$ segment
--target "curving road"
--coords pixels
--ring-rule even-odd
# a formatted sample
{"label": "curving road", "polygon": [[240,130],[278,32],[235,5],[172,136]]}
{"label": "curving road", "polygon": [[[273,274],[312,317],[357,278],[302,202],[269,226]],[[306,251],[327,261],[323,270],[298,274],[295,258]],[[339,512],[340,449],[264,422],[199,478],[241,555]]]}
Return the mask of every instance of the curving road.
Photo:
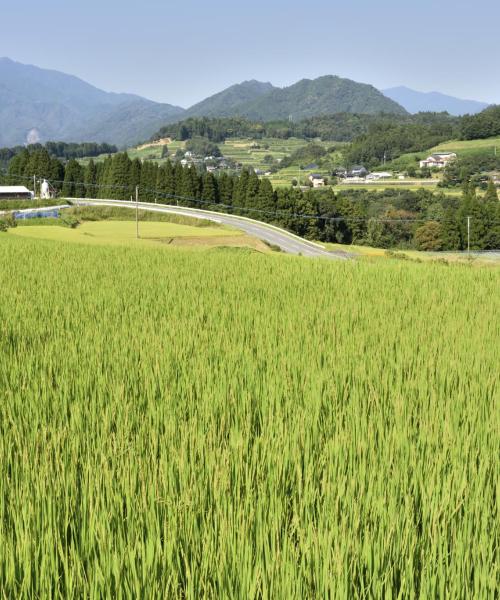
{"label": "curving road", "polygon": [[[337,260],[347,260],[351,255],[346,252],[332,252],[325,250],[323,246],[306,240],[277,227],[244,217],[215,212],[183,207],[139,202],[138,205],[140,209],[149,211],[176,214],[220,223],[240,230],[252,236],[279,247],[286,253],[314,258],[318,257]],[[68,198],[72,203],[78,205],[101,206],[120,206],[130,208],[136,208],[136,202],[112,200],[78,199]]]}

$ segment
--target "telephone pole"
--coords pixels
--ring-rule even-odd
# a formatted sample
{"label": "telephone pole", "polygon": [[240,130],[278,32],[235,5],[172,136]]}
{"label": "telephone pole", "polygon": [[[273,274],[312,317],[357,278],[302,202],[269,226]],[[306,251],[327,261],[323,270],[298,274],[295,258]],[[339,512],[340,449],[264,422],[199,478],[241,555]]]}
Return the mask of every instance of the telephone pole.
{"label": "telephone pole", "polygon": [[139,204],[139,186],[137,185],[135,190],[136,194],[136,238],[139,239],[139,222],[138,218]]}
{"label": "telephone pole", "polygon": [[33,178],[33,185],[34,199],[36,199],[36,175],[34,175]]}
{"label": "telephone pole", "polygon": [[470,254],[470,227],[471,217],[469,216],[467,216],[467,250],[469,256]]}

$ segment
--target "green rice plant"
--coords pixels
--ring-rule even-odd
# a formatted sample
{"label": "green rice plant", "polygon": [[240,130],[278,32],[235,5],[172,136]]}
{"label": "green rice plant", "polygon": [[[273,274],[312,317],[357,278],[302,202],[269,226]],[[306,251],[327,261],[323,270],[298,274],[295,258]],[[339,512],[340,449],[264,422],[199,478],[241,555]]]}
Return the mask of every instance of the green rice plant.
{"label": "green rice plant", "polygon": [[7,598],[496,598],[498,593],[499,319],[499,269],[397,261],[339,262],[224,251],[195,254],[177,249],[89,246],[21,238],[10,233],[0,236],[0,596]]}

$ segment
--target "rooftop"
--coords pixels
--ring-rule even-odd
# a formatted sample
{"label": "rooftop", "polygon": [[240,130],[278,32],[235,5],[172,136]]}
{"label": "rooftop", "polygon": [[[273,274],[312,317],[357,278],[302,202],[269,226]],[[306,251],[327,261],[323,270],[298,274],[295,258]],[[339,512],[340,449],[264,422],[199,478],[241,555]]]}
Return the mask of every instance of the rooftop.
{"label": "rooftop", "polygon": [[29,191],[25,186],[1,186],[0,184],[0,193],[10,193],[14,194],[19,193],[30,193],[30,189]]}

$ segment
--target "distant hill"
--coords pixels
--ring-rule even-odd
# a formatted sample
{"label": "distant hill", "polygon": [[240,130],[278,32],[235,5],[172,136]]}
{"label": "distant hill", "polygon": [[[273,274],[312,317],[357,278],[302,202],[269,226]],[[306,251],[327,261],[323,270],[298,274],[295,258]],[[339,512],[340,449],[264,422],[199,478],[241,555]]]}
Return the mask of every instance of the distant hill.
{"label": "distant hill", "polygon": [[402,105],[409,112],[413,114],[420,112],[447,112],[451,115],[456,116],[460,116],[466,114],[475,114],[480,112],[485,109],[488,105],[487,103],[471,100],[465,100],[435,92],[424,93],[402,86],[389,89],[383,90],[384,95]]}
{"label": "distant hill", "polygon": [[104,141],[122,146],[128,145],[149,137],[164,123],[181,118],[184,112],[182,108],[154,102],[135,95],[110,93],[101,90],[73,76],[56,71],[43,69],[15,62],[7,58],[0,58],[0,146],[12,146],[30,141]]}
{"label": "distant hill", "polygon": [[[304,79],[288,87],[278,88],[257,82],[248,82],[232,87],[187,110],[187,116],[242,116],[250,119],[266,121],[288,119],[290,115],[295,120],[321,115],[339,113],[377,114],[382,112],[396,114],[406,114],[405,109],[385,96],[373,86],[352,81],[335,76],[325,76],[312,80]],[[249,95],[254,97],[244,98]]]}
{"label": "distant hill", "polygon": [[196,104],[188,109],[185,114],[185,117],[197,117],[201,116],[212,117],[225,117],[234,116],[239,106],[251,102],[264,95],[276,89],[271,83],[266,83],[253,80],[236,84]]}

